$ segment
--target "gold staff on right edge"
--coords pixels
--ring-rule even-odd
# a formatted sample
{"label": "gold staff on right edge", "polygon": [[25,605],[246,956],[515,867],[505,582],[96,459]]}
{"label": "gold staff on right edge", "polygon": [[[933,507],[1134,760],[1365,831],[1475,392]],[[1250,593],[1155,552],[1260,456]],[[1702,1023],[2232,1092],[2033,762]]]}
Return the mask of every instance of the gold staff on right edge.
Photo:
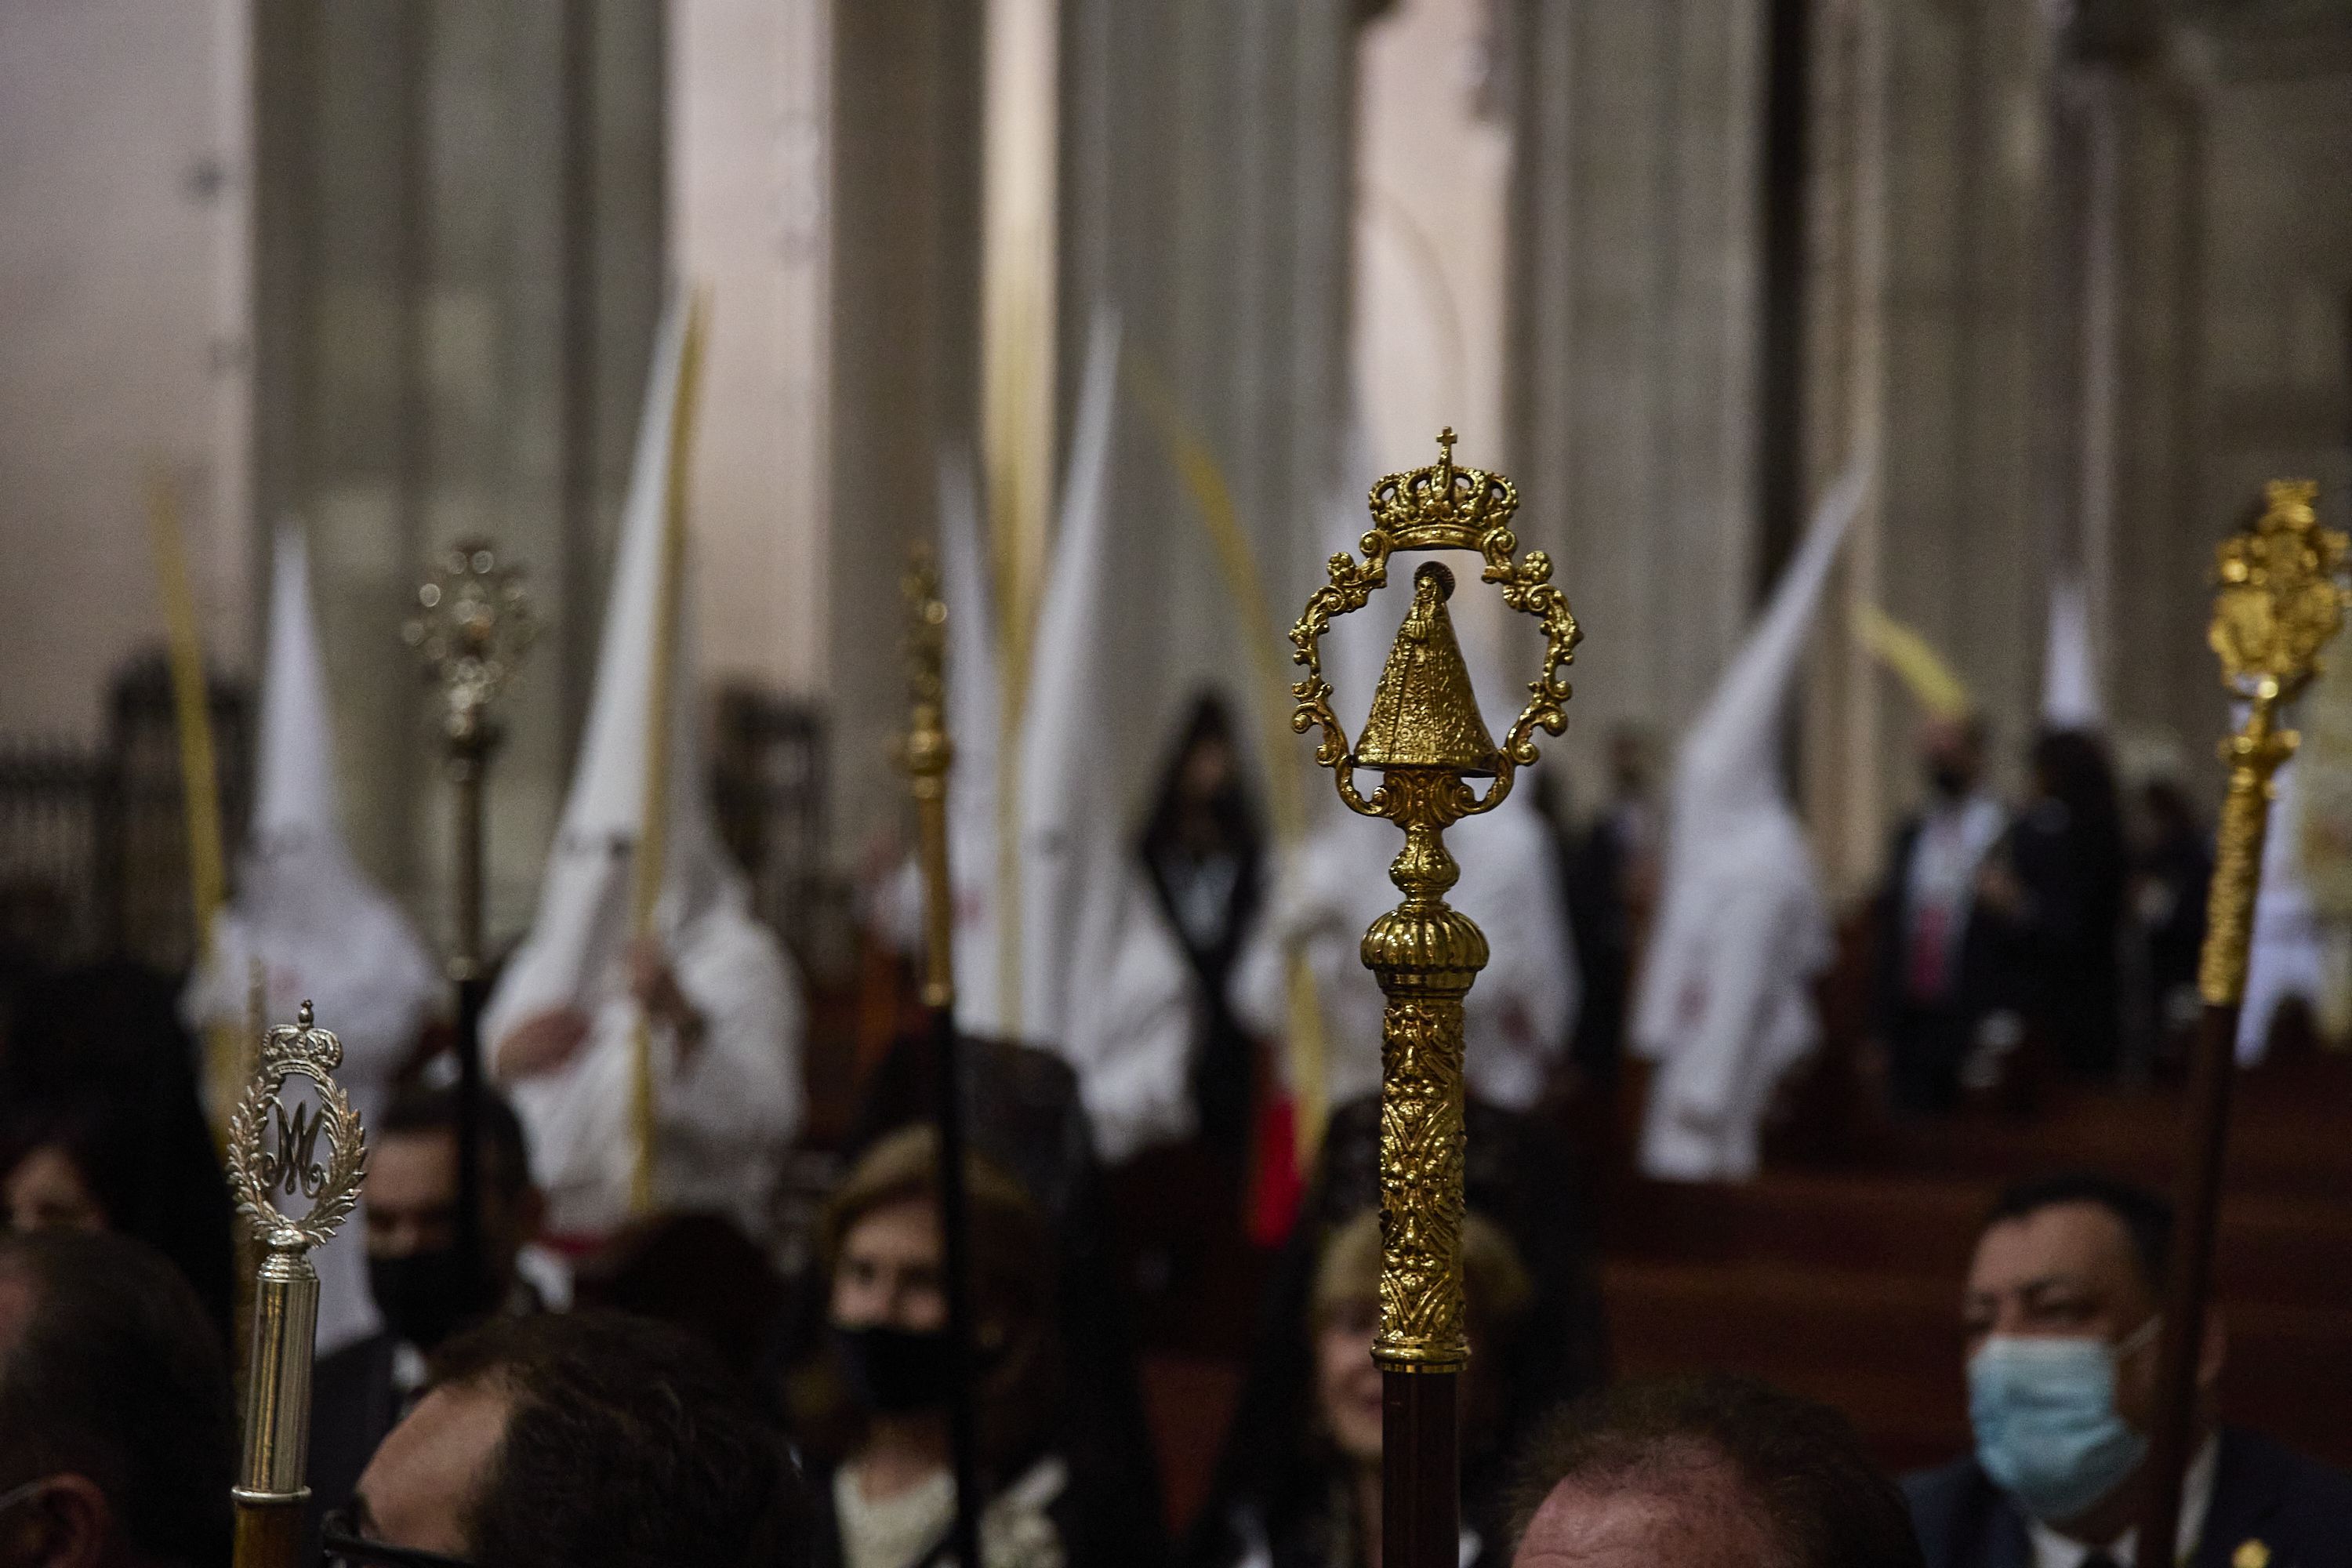
{"label": "gold staff on right edge", "polygon": [[2165,1295],[2147,1510],[2137,1536],[2137,1568],[2173,1568],[2183,1481],[2197,1423],[2197,1384],[2234,1066],[2234,1044],[2245,983],[2273,774],[2297,748],[2297,732],[2280,728],[2281,714],[2319,670],[2318,652],[2339,630],[2348,596],[2343,579],[2347,549],[2346,535],[2317,526],[2313,506],[2317,486],[2308,481],[2273,481],[2260,519],[2220,545],[2215,614],[2209,635],[2226,687],[2249,707],[2245,721],[2221,749],[2231,773],[2219,829],[2200,976],[2203,1012],[2194,1052],[2184,1157],[2175,1185],[2178,1229]]}
{"label": "gold staff on right edge", "polygon": [[[1382,1252],[1379,1326],[1372,1354],[1383,1373],[1382,1558],[1385,1568],[1454,1568],[1459,1555],[1458,1376],[1467,1361],[1460,1234],[1465,1210],[1464,999],[1489,952],[1478,926],[1444,901],[1460,869],[1442,843],[1445,826],[1501,804],[1518,769],[1537,761],[1534,731],[1561,732],[1570,689],[1562,673],[1581,634],[1540,550],[1514,562],[1516,488],[1500,475],[1454,467],[1451,429],[1444,431],[1437,465],[1381,479],[1369,496],[1373,525],[1359,541],[1365,560],[1337,554],[1292,634],[1296,659],[1308,673],[1295,685],[1294,731],[1321,730],[1317,760],[1334,770],[1337,791],[1351,811],[1396,822],[1406,839],[1390,871],[1404,900],[1369,928],[1360,952],[1384,992],[1380,1155]],[[1413,573],[1412,597],[1354,747],[1328,704],[1334,690],[1321,674],[1319,640],[1335,616],[1360,609],[1386,579],[1394,551],[1473,551],[1485,558],[1481,580],[1500,584],[1506,604],[1541,621],[1547,647],[1528,703],[1497,746],[1484,726],[1445,605],[1455,585],[1450,570],[1433,561]],[[1381,771],[1383,782],[1366,797],[1353,782],[1356,767]],[[1493,778],[1483,798],[1464,781]]]}

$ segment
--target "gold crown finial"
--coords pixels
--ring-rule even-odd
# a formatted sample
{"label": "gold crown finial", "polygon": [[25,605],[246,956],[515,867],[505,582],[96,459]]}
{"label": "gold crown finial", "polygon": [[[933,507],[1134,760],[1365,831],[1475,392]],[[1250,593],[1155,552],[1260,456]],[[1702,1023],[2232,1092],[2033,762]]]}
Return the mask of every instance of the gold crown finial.
{"label": "gold crown finial", "polygon": [[2314,507],[2318,489],[2312,480],[2273,480],[2265,486],[2265,509],[2251,527],[2226,539],[2217,551],[2216,572],[2220,586],[2208,641],[2221,660],[2224,683],[2248,696],[2261,695],[2265,686],[2281,701],[2292,700],[2318,669],[2318,653],[2341,624],[2347,596],[2343,581],[2348,547],[2345,534],[2318,526]]}
{"label": "gold crown finial", "polygon": [[1492,562],[1508,557],[1517,545],[1507,525],[1518,503],[1516,487],[1502,475],[1456,466],[1453,451],[1458,437],[1449,426],[1439,433],[1440,458],[1434,465],[1382,477],[1370,489],[1370,503],[1377,530],[1388,535],[1394,549],[1460,549],[1480,552]]}

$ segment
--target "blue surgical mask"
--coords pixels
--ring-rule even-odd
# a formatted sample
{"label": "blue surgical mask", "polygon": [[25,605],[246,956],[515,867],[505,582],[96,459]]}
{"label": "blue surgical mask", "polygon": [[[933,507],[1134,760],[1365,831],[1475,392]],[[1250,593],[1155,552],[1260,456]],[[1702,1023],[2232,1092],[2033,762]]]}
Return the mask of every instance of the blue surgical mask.
{"label": "blue surgical mask", "polygon": [[2105,1499],[2130,1476],[2147,1450],[2147,1439],[2119,1416],[2115,1399],[2117,1360],[2146,1342],[2158,1324],[2154,1319],[2117,1346],[2095,1338],[1992,1335],[1969,1362],[1970,1412],[1979,1461],[1990,1479],[2044,1522],[2076,1519]]}

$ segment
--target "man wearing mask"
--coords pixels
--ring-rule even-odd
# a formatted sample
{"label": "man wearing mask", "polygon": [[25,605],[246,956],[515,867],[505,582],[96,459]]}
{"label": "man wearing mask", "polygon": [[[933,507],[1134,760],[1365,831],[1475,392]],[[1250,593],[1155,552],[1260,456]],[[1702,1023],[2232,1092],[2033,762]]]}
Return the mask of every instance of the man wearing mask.
{"label": "man wearing mask", "polygon": [[[2011,1187],[1994,1206],[1979,1241],[1963,1300],[1975,1455],[1905,1482],[1929,1568],[2130,1568],[2148,1484],[2146,1464],[2157,1374],[2159,1300],[2173,1227],[2169,1207],[2153,1194],[2095,1174],[2063,1174]],[[2251,1433],[2211,1426],[2225,1335],[2219,1315],[2210,1313],[2198,1371],[2201,1417],[2208,1424],[2186,1477],[2178,1540],[2189,1568],[2345,1568],[2352,1563],[2352,1480]]]}
{"label": "man wearing mask", "polygon": [[522,1316],[563,1304],[556,1280],[533,1266],[545,1201],[530,1181],[527,1146],[518,1118],[502,1098],[486,1089],[480,1106],[483,1210],[479,1262],[465,1258],[458,1245],[459,1100],[454,1089],[413,1090],[396,1099],[372,1132],[363,1216],[369,1283],[384,1331],[320,1361],[316,1375],[310,1472],[314,1518],[345,1502],[377,1445],[418,1401],[426,1384],[426,1356],[457,1331],[498,1313]]}
{"label": "man wearing mask", "polygon": [[1900,1110],[1928,1113],[1949,1109],[1958,1093],[1960,1068],[1987,1005],[1969,938],[1979,871],[2008,825],[2005,810],[1980,788],[1985,734],[1980,718],[1930,717],[1920,729],[1918,751],[1929,790],[1926,805],[1897,831],[1879,902],[1878,962],[1874,1004],[1877,1032],[1887,1051],[1890,1097]]}

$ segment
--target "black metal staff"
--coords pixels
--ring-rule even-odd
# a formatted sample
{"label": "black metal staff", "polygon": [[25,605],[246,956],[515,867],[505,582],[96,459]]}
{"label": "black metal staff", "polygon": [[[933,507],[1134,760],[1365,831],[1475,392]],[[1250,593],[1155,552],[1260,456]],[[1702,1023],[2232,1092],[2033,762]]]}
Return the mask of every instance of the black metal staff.
{"label": "black metal staff", "polygon": [[417,590],[422,614],[404,627],[404,639],[418,652],[439,692],[446,771],[452,785],[456,866],[452,947],[446,969],[454,987],[459,1101],[457,1242],[460,1254],[477,1272],[484,1269],[480,1154],[483,1068],[480,1023],[488,988],[485,953],[484,792],[488,762],[503,736],[490,707],[515,672],[537,630],[519,569],[500,566],[493,547],[485,542],[466,542],[450,549],[439,575]]}
{"label": "black metal staff", "polygon": [[980,1491],[973,1321],[960,1041],[955,1022],[952,953],[953,903],[950,876],[945,794],[953,749],[945,725],[944,637],[947,614],[929,551],[918,546],[904,584],[909,613],[907,651],[911,718],[899,759],[914,795],[925,913],[923,1004],[927,1011],[936,1068],[935,1122],[940,1160],[939,1199],[950,1347],[950,1438],[957,1503],[949,1544],[961,1568],[980,1568],[979,1523],[983,1500]]}

